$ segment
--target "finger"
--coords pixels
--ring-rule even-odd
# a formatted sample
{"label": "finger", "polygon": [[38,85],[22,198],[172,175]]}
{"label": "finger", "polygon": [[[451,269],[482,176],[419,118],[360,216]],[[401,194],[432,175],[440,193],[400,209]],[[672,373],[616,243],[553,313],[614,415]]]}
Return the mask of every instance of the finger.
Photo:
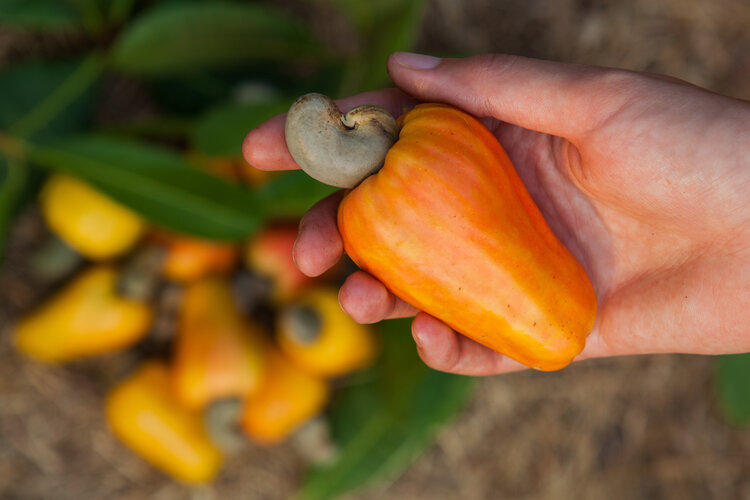
{"label": "finger", "polygon": [[276,116],[258,125],[246,135],[242,147],[243,155],[247,163],[256,168],[269,171],[298,169],[298,167],[292,158],[285,143],[284,128],[286,113]]}
{"label": "finger", "polygon": [[347,278],[339,293],[339,301],[343,309],[357,322],[365,324],[378,322],[384,319],[388,319],[414,316],[418,310],[392,294],[387,289],[382,283],[369,274],[358,270]]}
{"label": "finger", "polygon": [[343,196],[343,191],[337,191],[315,204],[302,218],[299,225],[299,231],[293,249],[293,256],[295,263],[302,273],[312,277],[320,275],[337,263],[343,254],[343,243],[337,227],[336,216],[339,204]]}
{"label": "finger", "polygon": [[628,97],[622,90],[623,79],[616,76],[632,74],[625,71],[537,60],[511,55],[484,55],[461,59],[441,59],[409,53],[394,53],[388,60],[389,75],[398,87],[420,100],[450,103],[479,117],[488,116],[529,129],[572,139],[587,132],[620,108]]}
{"label": "finger", "polygon": [[412,324],[412,334],[415,340],[420,357],[429,366],[440,371],[467,375],[480,376],[511,372],[527,369],[527,367],[472,340],[455,332],[449,327],[435,318],[425,313],[418,313]]}
{"label": "finger", "polygon": [[[263,170],[290,170],[298,168],[286,146],[284,130],[286,114],[282,114],[274,117],[257,126],[247,134],[243,142],[243,156],[248,163],[256,168]],[[417,101],[396,89],[387,89],[387,90],[368,92],[335,101],[340,109],[345,112],[357,106],[365,104],[373,104],[383,107],[395,116],[399,116],[406,109],[413,107]]]}
{"label": "finger", "polygon": [[384,108],[395,117],[399,116],[406,110],[410,109],[416,105],[418,101],[412,97],[395,88],[373,91],[363,93],[345,98],[339,99],[335,101],[342,112],[346,112],[357,106],[368,104],[379,106]]}

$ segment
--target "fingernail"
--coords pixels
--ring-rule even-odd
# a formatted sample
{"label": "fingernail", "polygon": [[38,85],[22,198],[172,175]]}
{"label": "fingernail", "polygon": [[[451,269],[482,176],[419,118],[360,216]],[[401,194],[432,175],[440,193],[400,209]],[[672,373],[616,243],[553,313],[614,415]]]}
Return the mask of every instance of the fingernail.
{"label": "fingernail", "polygon": [[296,248],[296,247],[299,240],[299,234],[298,234],[293,244],[292,253],[292,258],[293,262],[298,269],[299,267],[297,263]]}
{"label": "fingernail", "polygon": [[417,328],[415,327],[415,323],[416,322],[412,321],[411,329],[412,335],[414,340],[417,345],[417,348],[421,350],[424,349],[424,345],[426,341],[426,339],[422,332]]}
{"label": "fingernail", "polygon": [[435,68],[440,62],[441,58],[432,56],[406,52],[398,52],[393,54],[393,60],[400,65],[412,69],[423,70]]}

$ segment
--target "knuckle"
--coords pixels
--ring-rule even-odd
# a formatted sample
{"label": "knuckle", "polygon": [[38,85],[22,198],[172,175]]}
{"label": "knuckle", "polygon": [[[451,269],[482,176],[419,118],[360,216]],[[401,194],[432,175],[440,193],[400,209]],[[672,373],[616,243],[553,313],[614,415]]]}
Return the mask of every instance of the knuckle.
{"label": "knuckle", "polygon": [[483,54],[468,58],[475,67],[478,74],[475,76],[481,76],[493,80],[497,78],[513,66],[519,57],[505,54]]}
{"label": "knuckle", "polygon": [[579,102],[585,105],[590,111],[585,115],[596,118],[589,121],[589,131],[600,129],[615,118],[635,100],[643,96],[648,87],[643,85],[648,81],[644,75],[631,71],[619,69],[607,69],[594,71],[580,80],[577,84],[576,92]]}
{"label": "knuckle", "polygon": [[485,116],[492,116],[496,110],[496,106],[493,97],[494,93],[492,89],[516,63],[520,57],[506,54],[482,54],[468,58],[467,63],[471,71],[465,71],[466,85],[477,89],[471,93],[476,109],[481,110],[481,114]]}

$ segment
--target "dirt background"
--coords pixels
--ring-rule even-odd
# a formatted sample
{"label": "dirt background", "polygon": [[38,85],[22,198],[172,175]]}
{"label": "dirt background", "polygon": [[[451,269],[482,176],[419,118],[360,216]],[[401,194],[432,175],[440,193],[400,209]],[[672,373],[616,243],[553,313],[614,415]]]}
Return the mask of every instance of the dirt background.
{"label": "dirt background", "polygon": [[[732,427],[721,418],[714,396],[714,358],[660,355],[583,362],[554,374],[524,373],[482,379],[471,405],[452,425],[441,433],[436,444],[399,479],[352,495],[357,499],[498,499],[750,499],[750,430]],[[13,319],[39,299],[38,287],[24,272],[23,256],[41,232],[38,214],[32,208],[15,225],[8,254],[0,271],[0,499],[117,499],[228,498],[277,499],[291,496],[300,480],[304,464],[288,445],[266,448],[252,447],[230,459],[214,485],[193,489],[174,483],[127,451],[108,433],[100,411],[106,388],[129,361],[119,358],[52,369],[24,360],[9,349],[7,330]],[[537,0],[431,0],[425,18],[417,49],[434,53],[505,52],[550,59],[620,67],[668,74],[728,95],[750,100],[750,3],[746,0],[639,0],[635,1]],[[44,42],[35,37],[0,33],[0,61],[17,53],[46,51]],[[77,41],[63,38],[59,43],[76,45]]]}

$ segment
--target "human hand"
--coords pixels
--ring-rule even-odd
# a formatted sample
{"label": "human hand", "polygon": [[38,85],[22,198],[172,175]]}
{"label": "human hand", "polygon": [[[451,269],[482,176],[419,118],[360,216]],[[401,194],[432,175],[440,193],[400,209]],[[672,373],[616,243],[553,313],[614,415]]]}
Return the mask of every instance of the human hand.
{"label": "human hand", "polygon": [[[673,352],[713,354],[750,351],[750,212],[750,104],[711,93],[678,80],[646,74],[496,55],[444,60],[409,54],[394,54],[387,63],[392,80],[400,89],[366,93],[337,102],[343,111],[365,103],[381,105],[397,116],[420,101],[446,102],[480,117],[502,144],[553,231],[586,269],[596,290],[599,307],[598,318],[579,359],[642,353]],[[355,320],[365,323],[417,314],[411,328],[422,359],[435,369],[473,375],[501,373],[525,367],[457,333],[438,320],[415,309],[391,294],[383,284],[361,270],[349,276],[339,292],[341,305]],[[336,226],[336,210],[342,194],[338,192],[315,205],[302,219],[295,249],[296,264],[306,275],[319,275],[340,259],[344,247]],[[246,161],[262,170],[279,170],[297,168],[284,143],[283,114],[250,131],[243,146]]]}

